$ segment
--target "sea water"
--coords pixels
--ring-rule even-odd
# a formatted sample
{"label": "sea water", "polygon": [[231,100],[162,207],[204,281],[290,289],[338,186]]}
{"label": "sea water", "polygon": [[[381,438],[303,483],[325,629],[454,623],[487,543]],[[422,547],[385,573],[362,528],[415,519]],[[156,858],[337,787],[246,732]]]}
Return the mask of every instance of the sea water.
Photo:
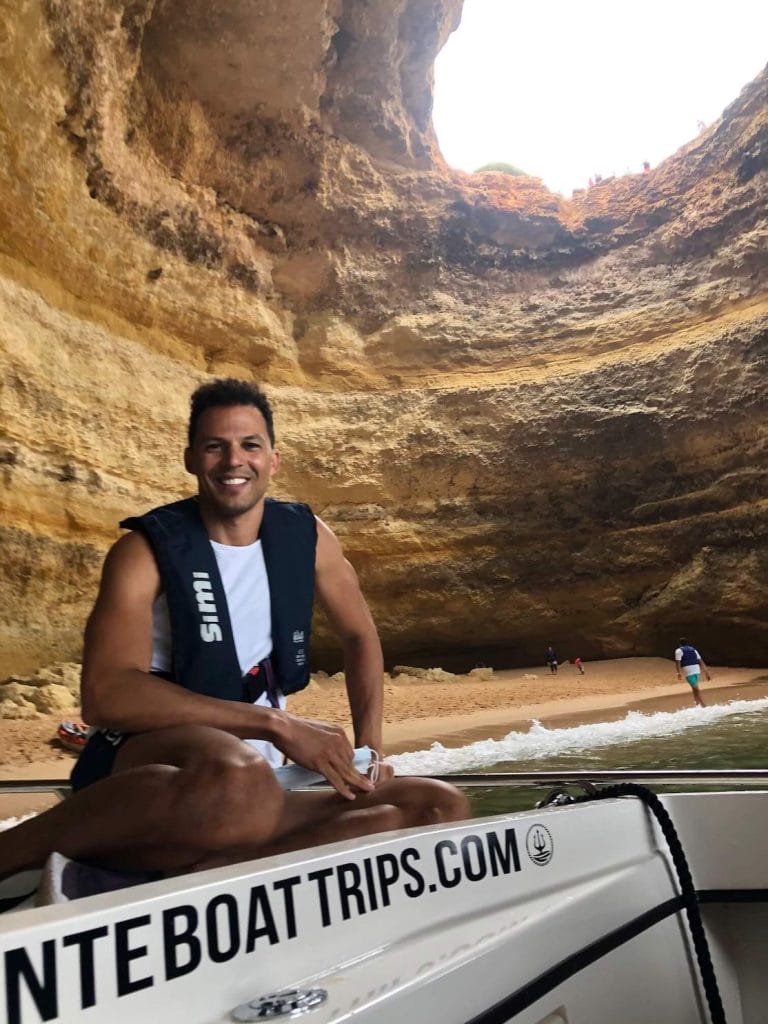
{"label": "sea water", "polygon": [[[499,740],[486,739],[452,749],[436,742],[429,749],[388,757],[400,775],[424,775],[462,773],[619,769],[731,769],[768,768],[768,698],[740,700],[700,708],[693,706],[673,712],[644,713],[632,710],[621,720],[594,723],[567,728],[548,728],[534,720],[526,731],[512,731]],[[530,808],[548,792],[545,788],[511,788],[468,789],[474,815],[479,816]],[[0,823],[0,830],[20,819],[9,819]]]}
{"label": "sea water", "polygon": [[[499,740],[486,739],[453,749],[436,742],[429,749],[390,757],[399,774],[418,775],[464,773],[618,769],[726,769],[768,768],[768,697],[754,700],[736,700],[703,708],[692,707],[672,712],[643,713],[631,710],[623,719],[565,728],[548,728],[534,720],[526,731],[512,731]],[[544,795],[540,789],[470,789],[474,814],[490,814],[530,807]]]}

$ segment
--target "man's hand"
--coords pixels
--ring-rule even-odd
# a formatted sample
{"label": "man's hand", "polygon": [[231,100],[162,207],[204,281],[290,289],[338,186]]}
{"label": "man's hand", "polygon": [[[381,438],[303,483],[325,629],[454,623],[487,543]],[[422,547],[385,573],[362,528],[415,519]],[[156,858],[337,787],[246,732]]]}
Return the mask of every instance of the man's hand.
{"label": "man's hand", "polygon": [[[396,777],[394,767],[384,761],[384,755],[381,751],[371,747],[372,756],[370,765],[366,771],[366,776],[376,788],[383,783]],[[308,725],[316,727],[326,731],[339,728],[319,720],[305,717],[300,720]]]}
{"label": "man's hand", "polygon": [[371,761],[367,773],[368,777],[376,787],[385,782],[389,781],[395,777],[395,772],[393,766],[384,761],[384,756],[381,750],[371,745]]}
{"label": "man's hand", "polygon": [[381,753],[377,751],[373,751],[374,757],[368,770],[368,776],[377,788],[383,783],[389,781],[395,777],[395,772],[393,766],[385,762]]}
{"label": "man's hand", "polygon": [[356,770],[353,764],[353,750],[341,727],[313,720],[304,719],[284,712],[280,717],[279,735],[274,738],[274,745],[296,763],[323,775],[341,796],[353,801],[357,792],[371,792],[375,787],[370,780]]}

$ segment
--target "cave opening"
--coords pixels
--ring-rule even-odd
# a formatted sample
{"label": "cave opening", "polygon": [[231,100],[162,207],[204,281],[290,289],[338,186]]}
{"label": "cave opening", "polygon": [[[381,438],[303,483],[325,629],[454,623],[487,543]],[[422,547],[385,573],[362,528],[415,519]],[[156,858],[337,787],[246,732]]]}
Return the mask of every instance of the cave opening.
{"label": "cave opening", "polygon": [[537,5],[512,4],[505,0],[465,0],[461,23],[438,56],[435,67],[434,127],[447,164],[470,173],[497,161],[542,179],[551,190],[567,196],[593,182],[651,169],[706,131],[765,65],[764,39],[768,36],[768,7],[757,0],[734,0],[726,10],[685,0],[670,6],[662,0],[650,0],[640,8],[601,0],[573,4],[572,0],[545,0]]}

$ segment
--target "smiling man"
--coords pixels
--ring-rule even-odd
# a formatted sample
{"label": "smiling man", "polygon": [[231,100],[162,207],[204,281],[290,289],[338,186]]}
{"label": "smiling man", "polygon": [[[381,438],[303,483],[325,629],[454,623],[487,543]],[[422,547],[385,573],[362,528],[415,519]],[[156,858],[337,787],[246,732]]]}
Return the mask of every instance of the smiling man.
{"label": "smiling man", "polygon": [[[107,867],[181,872],[391,829],[467,818],[466,800],[456,789],[434,780],[396,779],[386,764],[375,782],[355,769],[352,747],[341,728],[290,714],[285,698],[308,684],[313,601],[318,599],[342,643],[355,743],[382,754],[382,654],[377,632],[354,572],[332,531],[305,505],[266,498],[270,480],[279,468],[271,409],[265,395],[250,383],[228,379],[204,384],[192,396],[185,467],[197,480],[197,495],[122,522],[129,531],[107,554],[98,596],[86,629],[82,685],[83,714],[96,728],[72,773],[74,795],[62,804],[0,836],[0,877],[41,864],[52,850]],[[315,793],[284,793],[272,771],[285,757],[324,776],[334,789]]]}

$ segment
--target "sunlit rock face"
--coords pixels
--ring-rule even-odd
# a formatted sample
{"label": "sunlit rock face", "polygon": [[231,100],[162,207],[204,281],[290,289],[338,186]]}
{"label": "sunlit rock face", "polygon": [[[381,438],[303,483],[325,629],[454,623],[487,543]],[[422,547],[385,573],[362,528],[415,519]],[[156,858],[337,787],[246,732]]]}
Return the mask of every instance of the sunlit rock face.
{"label": "sunlit rock face", "polygon": [[[509,664],[539,661],[551,641],[562,657],[670,653],[684,631],[712,662],[763,663],[768,656],[767,402],[768,77],[754,81],[712,127],[659,167],[563,200],[534,179],[454,173],[442,163],[430,121],[433,60],[460,17],[460,0],[0,0],[0,308],[2,435],[0,439],[0,594],[4,611],[0,674],[76,657],[103,555],[122,517],[190,491],[180,461],[189,391],[210,375],[238,375],[262,381],[275,403],[283,462],[276,492],[310,502],[340,535],[374,609],[389,663]],[[334,668],[338,655],[320,622],[315,661]]]}

